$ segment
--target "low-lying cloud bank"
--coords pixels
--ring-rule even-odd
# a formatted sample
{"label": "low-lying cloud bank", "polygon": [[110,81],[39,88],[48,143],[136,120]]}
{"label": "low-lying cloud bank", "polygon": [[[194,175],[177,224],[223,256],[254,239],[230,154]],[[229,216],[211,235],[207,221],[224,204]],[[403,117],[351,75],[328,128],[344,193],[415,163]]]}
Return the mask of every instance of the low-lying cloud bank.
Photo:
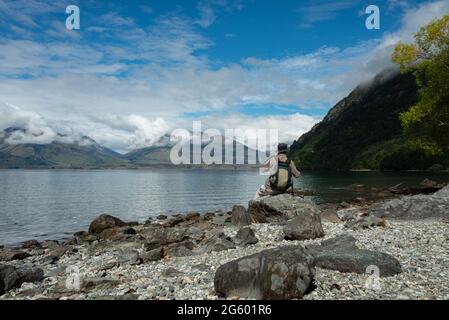
{"label": "low-lying cloud bank", "polygon": [[[48,120],[38,113],[24,110],[17,106],[5,103],[0,103],[0,112],[3,116],[0,120],[0,130],[11,128],[23,129],[13,131],[6,141],[11,144],[27,143],[46,144],[56,141],[66,143],[89,143],[83,137],[88,136],[99,144],[123,153],[138,148],[165,145],[171,142],[166,138],[173,130],[181,128],[189,131],[193,131],[193,121],[200,121],[196,119],[173,119],[167,120],[161,117],[151,119],[138,115],[133,114],[125,116],[111,115],[106,115],[101,119],[92,119],[86,118],[75,121],[68,121]],[[232,114],[224,117],[218,116],[209,116],[201,118],[202,129],[217,129],[224,135],[226,129],[240,130],[277,129],[279,135],[279,139],[290,143],[301,134],[307,132],[320,119],[297,113],[292,115],[278,116],[252,116],[237,114]]]}

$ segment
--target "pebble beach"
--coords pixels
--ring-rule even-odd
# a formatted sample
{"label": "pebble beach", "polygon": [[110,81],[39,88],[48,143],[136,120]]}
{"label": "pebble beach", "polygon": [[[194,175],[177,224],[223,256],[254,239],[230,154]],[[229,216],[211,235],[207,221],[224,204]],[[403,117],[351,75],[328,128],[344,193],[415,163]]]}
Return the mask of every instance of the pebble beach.
{"label": "pebble beach", "polygon": [[[18,287],[5,292],[0,299],[169,299],[221,299],[214,290],[214,276],[218,267],[230,261],[272,248],[294,245],[305,247],[316,245],[327,239],[340,235],[350,235],[354,237],[359,248],[387,253],[398,260],[402,269],[401,273],[386,277],[375,277],[376,286],[369,285],[371,275],[316,268],[314,289],[302,299],[438,299],[449,300],[449,224],[445,218],[432,217],[424,219],[403,220],[390,218],[385,225],[369,228],[355,229],[347,228],[343,222],[322,221],[324,237],[310,240],[294,241],[284,239],[282,223],[252,223],[250,227],[259,241],[255,244],[239,246],[225,250],[206,252],[200,246],[191,250],[185,255],[167,255],[155,261],[143,261],[138,257],[146,252],[144,245],[133,238],[112,242],[94,241],[89,243],[71,244],[69,249],[57,259],[45,259],[54,248],[34,247],[26,250],[28,256],[23,259],[12,260],[4,263],[16,267],[40,267],[43,271],[43,280],[39,282],[24,282]],[[217,218],[213,228],[203,228],[206,237],[221,232],[228,238],[234,238],[240,227],[229,224],[229,213],[221,213]],[[132,226],[138,234],[148,226],[143,224]],[[73,271],[83,285],[73,287]],[[123,253],[130,251],[137,257]],[[191,223],[189,228],[195,228],[196,223]]]}

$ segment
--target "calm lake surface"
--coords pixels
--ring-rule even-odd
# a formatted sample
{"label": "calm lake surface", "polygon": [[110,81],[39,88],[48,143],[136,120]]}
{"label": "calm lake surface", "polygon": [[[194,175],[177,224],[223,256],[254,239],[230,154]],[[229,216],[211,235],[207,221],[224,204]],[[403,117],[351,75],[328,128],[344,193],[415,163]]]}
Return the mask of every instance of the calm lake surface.
{"label": "calm lake surface", "polygon": [[[219,209],[228,210],[235,204],[246,205],[267,177],[259,175],[258,171],[205,170],[197,169],[155,169],[153,170],[26,170],[0,170],[0,244],[15,244],[25,240],[34,239],[42,240],[67,238],[75,232],[87,229],[90,222],[101,213],[108,213],[127,221],[144,221],[150,216],[154,217],[162,213],[167,215],[189,212],[212,212]],[[403,182],[410,185],[419,183],[426,177],[440,182],[449,181],[449,174],[432,175],[428,173],[401,173],[355,172],[336,173],[322,172],[304,172],[302,178],[295,180],[295,186],[318,193],[315,199],[318,203],[339,201],[359,196],[369,197],[370,193],[364,194],[356,193],[350,184],[364,184],[369,191],[371,187],[383,188]]]}

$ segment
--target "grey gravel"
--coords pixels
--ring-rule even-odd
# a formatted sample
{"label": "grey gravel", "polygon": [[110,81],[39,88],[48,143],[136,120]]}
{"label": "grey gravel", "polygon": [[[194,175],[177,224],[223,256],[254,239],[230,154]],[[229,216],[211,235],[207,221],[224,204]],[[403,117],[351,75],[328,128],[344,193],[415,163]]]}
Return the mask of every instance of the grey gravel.
{"label": "grey gravel", "polygon": [[[279,246],[296,244],[305,245],[318,244],[323,240],[328,239],[340,234],[349,234],[356,238],[358,247],[371,250],[376,250],[390,254],[398,259],[402,265],[403,273],[394,276],[378,279],[379,288],[365,286],[371,277],[367,274],[343,273],[317,268],[315,284],[317,288],[303,298],[306,299],[449,299],[449,224],[440,219],[433,218],[424,220],[408,221],[389,221],[388,226],[357,230],[345,228],[343,224],[323,222],[325,236],[320,239],[301,241],[283,241],[282,226],[273,224],[252,224],[251,227],[259,240],[256,244],[217,252],[203,253],[185,257],[176,257],[137,265],[117,264],[120,252],[105,250],[93,253],[85,246],[77,246],[78,252],[71,255],[65,255],[52,264],[42,266],[47,277],[41,285],[22,284],[22,287],[0,296],[1,299],[38,299],[51,297],[65,299],[95,299],[99,297],[112,296],[137,295],[139,299],[217,299],[213,286],[215,270],[221,265],[231,260],[255,253],[265,249]],[[82,291],[72,290],[55,293],[59,287],[65,283],[68,274],[64,270],[67,266],[78,267],[81,279],[91,279],[106,278],[110,280],[97,287]],[[222,228],[225,235],[234,238],[239,227],[230,226]],[[33,263],[34,256],[25,259],[27,263]],[[7,264],[18,265],[19,261],[12,261]],[[173,272],[173,269],[180,270],[180,274]]]}

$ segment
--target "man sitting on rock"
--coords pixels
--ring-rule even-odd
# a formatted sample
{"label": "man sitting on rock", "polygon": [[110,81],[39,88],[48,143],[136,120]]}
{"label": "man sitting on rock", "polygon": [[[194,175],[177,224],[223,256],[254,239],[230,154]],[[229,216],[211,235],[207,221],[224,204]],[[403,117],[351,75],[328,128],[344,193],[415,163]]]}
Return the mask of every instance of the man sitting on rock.
{"label": "man sitting on rock", "polygon": [[284,143],[278,143],[278,155],[271,157],[261,165],[260,172],[262,173],[269,174],[269,177],[256,193],[254,199],[257,199],[261,197],[285,193],[290,188],[293,194],[293,184],[292,177],[299,178],[300,173],[292,160],[288,158],[288,146]]}

